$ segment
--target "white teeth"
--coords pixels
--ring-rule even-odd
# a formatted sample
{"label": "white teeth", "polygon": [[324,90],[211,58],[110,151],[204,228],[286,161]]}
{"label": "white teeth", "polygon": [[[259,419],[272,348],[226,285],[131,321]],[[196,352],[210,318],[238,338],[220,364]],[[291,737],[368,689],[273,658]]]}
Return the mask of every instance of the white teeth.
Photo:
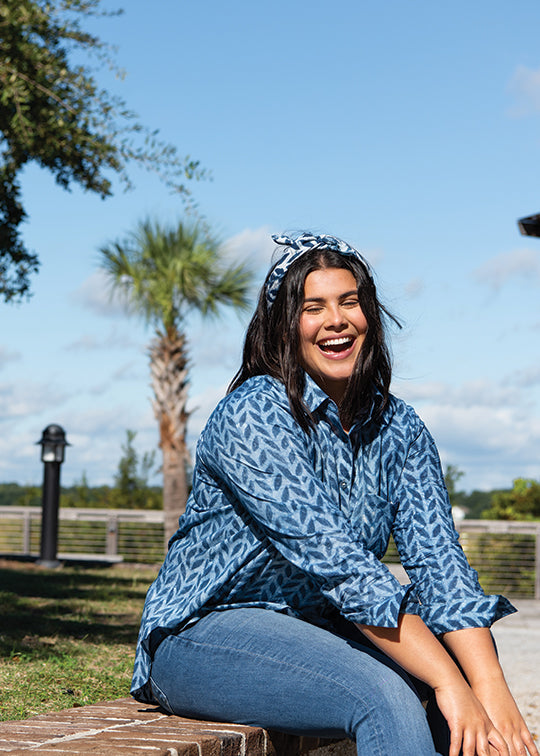
{"label": "white teeth", "polygon": [[339,345],[342,344],[346,343],[352,340],[352,337],[340,337],[342,338],[330,339],[329,339],[319,342],[321,346]]}

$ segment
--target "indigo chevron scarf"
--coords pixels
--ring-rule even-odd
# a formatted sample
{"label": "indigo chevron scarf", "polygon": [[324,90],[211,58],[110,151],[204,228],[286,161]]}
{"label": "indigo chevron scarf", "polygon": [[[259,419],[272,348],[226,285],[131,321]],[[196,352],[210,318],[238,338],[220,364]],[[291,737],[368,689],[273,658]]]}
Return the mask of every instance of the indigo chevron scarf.
{"label": "indigo chevron scarf", "polygon": [[276,298],[283,279],[291,265],[305,253],[315,249],[329,249],[346,256],[353,256],[362,263],[369,277],[373,279],[372,271],[369,264],[359,251],[352,247],[342,240],[330,235],[319,235],[303,234],[295,239],[284,235],[271,235],[274,242],[285,247],[284,251],[273,269],[266,284],[266,297],[269,308]]}

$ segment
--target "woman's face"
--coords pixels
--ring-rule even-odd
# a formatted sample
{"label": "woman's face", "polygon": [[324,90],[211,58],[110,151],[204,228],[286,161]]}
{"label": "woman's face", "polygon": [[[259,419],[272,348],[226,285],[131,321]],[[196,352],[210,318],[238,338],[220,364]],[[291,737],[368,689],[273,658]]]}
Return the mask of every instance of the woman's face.
{"label": "woman's face", "polygon": [[342,398],[365,339],[368,326],[358,300],[356,279],[349,270],[338,268],[330,268],[311,272],[306,278],[304,288],[304,300],[299,321],[299,357],[301,365],[322,389],[339,405]]}

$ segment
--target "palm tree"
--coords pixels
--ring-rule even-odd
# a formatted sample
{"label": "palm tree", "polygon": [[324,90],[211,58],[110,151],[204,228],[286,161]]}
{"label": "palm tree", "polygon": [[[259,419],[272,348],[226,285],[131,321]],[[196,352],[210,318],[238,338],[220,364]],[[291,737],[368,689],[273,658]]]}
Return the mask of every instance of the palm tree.
{"label": "palm tree", "polygon": [[188,380],[189,364],[186,337],[184,331],[186,315],[195,309],[205,316],[218,314],[221,304],[240,309],[247,307],[251,273],[244,264],[226,264],[220,244],[196,223],[165,227],[156,222],[144,221],[124,241],[110,243],[100,249],[101,265],[109,280],[112,292],[120,292],[124,297],[129,310],[143,317],[156,331],[149,349],[152,385],[154,393],[153,408],[158,423],[163,460],[163,497],[166,543],[177,527],[178,518],[185,509],[188,490],[186,467],[189,457],[186,443]]}

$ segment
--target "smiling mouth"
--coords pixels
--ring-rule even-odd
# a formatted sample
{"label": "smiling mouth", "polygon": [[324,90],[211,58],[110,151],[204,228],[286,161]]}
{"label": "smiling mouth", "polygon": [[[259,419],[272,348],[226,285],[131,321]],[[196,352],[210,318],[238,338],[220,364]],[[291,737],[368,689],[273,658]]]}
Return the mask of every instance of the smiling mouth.
{"label": "smiling mouth", "polygon": [[325,353],[338,353],[343,352],[351,348],[354,343],[354,337],[349,336],[347,337],[341,337],[333,339],[328,339],[318,343],[318,347]]}

